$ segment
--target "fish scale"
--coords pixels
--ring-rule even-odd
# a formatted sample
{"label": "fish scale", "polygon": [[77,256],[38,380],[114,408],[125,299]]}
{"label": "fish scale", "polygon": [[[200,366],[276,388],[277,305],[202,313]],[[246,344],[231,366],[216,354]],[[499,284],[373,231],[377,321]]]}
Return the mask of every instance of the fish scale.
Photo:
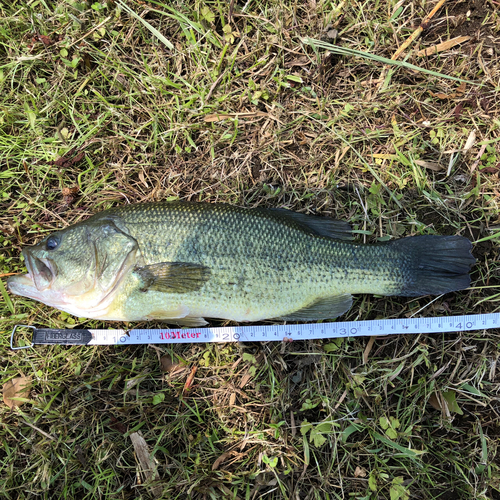
{"label": "fish scale", "polygon": [[[180,300],[196,314],[205,315],[205,309],[212,311],[211,315],[227,316],[236,312],[251,319],[248,309],[250,301],[257,314],[274,317],[297,309],[312,300],[305,294],[305,285],[315,285],[316,294],[327,288],[326,282],[318,281],[311,283],[311,265],[320,268],[320,274],[326,277],[328,266],[321,261],[328,258],[328,249],[324,242],[317,242],[317,248],[310,248],[310,235],[299,230],[291,223],[266,218],[264,213],[255,218],[251,212],[226,205],[158,204],[143,211],[118,209],[116,215],[141,247],[148,250],[142,253],[147,263],[168,261],[177,262],[190,262],[203,264],[213,270],[211,278],[200,290],[180,297],[176,295],[167,298],[161,293],[133,297],[126,305],[129,314],[134,314],[131,309],[143,310],[147,303],[154,302],[154,310],[159,310],[166,299],[175,302]],[[283,294],[290,305],[283,308]]]}
{"label": "fish scale", "polygon": [[[49,301],[31,288],[26,292],[15,278],[9,281],[10,289],[80,316],[129,321],[157,319],[191,325],[203,324],[205,316],[239,321],[255,321],[272,318],[295,320],[333,319],[350,308],[353,293],[412,296],[426,294],[438,294],[466,288],[470,281],[468,272],[474,260],[470,253],[471,244],[466,238],[431,236],[411,237],[376,245],[361,245],[351,241],[348,227],[344,222],[277,209],[246,209],[224,204],[161,202],[146,204],[128,205],[107,210],[55,234],[59,242],[57,248],[48,250],[46,240],[25,251],[32,268],[28,277],[37,283],[37,272],[53,273]],[[66,294],[64,300],[74,300],[70,305],[56,303],[58,289],[82,290],[76,297]],[[71,283],[72,276],[86,276],[79,284]],[[78,260],[71,255],[78,248]],[[88,289],[92,280],[96,283],[94,289]]]}

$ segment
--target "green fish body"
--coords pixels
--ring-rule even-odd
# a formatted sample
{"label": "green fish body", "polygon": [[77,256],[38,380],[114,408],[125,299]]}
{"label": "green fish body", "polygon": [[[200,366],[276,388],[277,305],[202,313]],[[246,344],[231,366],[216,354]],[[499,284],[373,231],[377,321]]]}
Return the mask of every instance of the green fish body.
{"label": "green fish body", "polygon": [[108,320],[138,321],[155,319],[186,325],[202,325],[205,317],[226,319],[242,322],[277,318],[296,321],[334,318],[349,310],[353,293],[411,296],[444,293],[469,287],[470,281],[468,272],[475,259],[470,255],[471,243],[461,236],[418,236],[372,245],[353,244],[347,223],[278,209],[245,209],[223,204],[164,202],[123,206],[98,213],[89,219],[54,234],[33,247],[24,250],[29,275],[12,277],[7,284],[13,293],[30,297],[78,316]]}

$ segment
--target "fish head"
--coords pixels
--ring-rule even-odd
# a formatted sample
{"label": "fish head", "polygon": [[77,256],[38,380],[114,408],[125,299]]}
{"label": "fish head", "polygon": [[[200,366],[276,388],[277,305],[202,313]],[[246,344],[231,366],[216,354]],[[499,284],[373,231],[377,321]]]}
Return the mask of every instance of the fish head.
{"label": "fish head", "polygon": [[98,308],[117,287],[129,270],[134,266],[139,252],[136,240],[118,227],[113,221],[86,221],[50,235],[34,246],[25,248],[23,254],[28,274],[12,276],[7,282],[9,290],[13,293],[40,301],[48,305],[84,316],[93,317],[92,310]]}

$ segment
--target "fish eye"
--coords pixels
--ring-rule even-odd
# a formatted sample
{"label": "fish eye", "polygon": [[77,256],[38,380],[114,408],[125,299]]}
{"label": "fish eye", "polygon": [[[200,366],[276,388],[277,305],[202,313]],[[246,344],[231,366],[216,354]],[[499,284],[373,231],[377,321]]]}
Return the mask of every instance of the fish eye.
{"label": "fish eye", "polygon": [[60,242],[59,238],[55,236],[51,236],[47,239],[46,244],[46,249],[48,250],[52,250],[58,247],[58,246]]}

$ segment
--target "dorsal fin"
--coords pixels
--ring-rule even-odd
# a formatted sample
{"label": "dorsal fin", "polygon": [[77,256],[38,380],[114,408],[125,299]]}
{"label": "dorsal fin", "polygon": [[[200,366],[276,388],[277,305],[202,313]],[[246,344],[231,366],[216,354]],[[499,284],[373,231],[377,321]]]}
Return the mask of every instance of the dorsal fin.
{"label": "dorsal fin", "polygon": [[314,215],[308,215],[281,208],[270,208],[266,209],[262,209],[270,212],[275,216],[291,220],[303,228],[314,233],[315,234],[341,240],[351,240],[353,239],[351,226],[347,222]]}

